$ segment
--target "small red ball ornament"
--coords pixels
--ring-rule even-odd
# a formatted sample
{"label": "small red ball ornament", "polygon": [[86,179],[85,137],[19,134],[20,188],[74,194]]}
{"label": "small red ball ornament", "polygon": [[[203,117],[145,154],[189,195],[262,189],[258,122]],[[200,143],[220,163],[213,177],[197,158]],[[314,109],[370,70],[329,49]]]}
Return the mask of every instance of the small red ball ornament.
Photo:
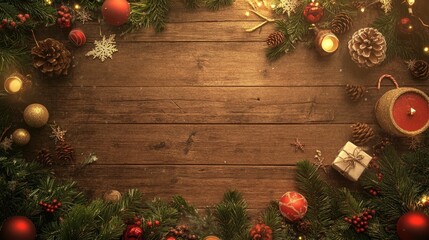
{"label": "small red ball ornament", "polygon": [[299,193],[298,192],[290,191],[291,192],[287,192],[280,198],[279,203],[279,209],[282,215],[287,219],[292,222],[297,221],[301,219],[305,216],[308,207],[308,203],[305,197]]}
{"label": "small red ball ornament", "polygon": [[139,226],[135,225],[129,225],[124,231],[123,235],[122,240],[140,240],[142,239],[143,231]]}
{"label": "small red ball ornament", "polygon": [[324,10],[322,6],[321,6],[319,2],[309,2],[304,9],[303,14],[306,20],[310,23],[316,23],[320,21],[324,14]]}
{"label": "small red ball ornament", "polygon": [[176,238],[172,236],[170,236],[165,239],[167,240],[176,240]]}
{"label": "small red ball ornament", "polygon": [[0,234],[0,239],[5,240],[34,240],[36,236],[36,229],[32,221],[29,219],[25,217],[21,216],[15,216],[7,219],[3,224]]}
{"label": "small red ball ornament", "polygon": [[125,0],[105,0],[102,6],[102,13],[104,21],[109,24],[115,26],[119,26],[127,22],[130,15],[130,4]]}
{"label": "small red ball ornament", "polygon": [[401,240],[425,240],[429,239],[429,216],[428,216],[422,212],[408,212],[399,218],[397,225],[397,234]]}
{"label": "small red ball ornament", "polygon": [[74,45],[78,47],[83,46],[86,42],[86,37],[83,31],[79,29],[74,29],[69,33],[68,37],[69,39]]}
{"label": "small red ball ornament", "polygon": [[407,35],[411,34],[415,31],[414,30],[413,24],[411,19],[407,17],[403,17],[405,18],[401,18],[398,22],[398,29],[399,33]]}

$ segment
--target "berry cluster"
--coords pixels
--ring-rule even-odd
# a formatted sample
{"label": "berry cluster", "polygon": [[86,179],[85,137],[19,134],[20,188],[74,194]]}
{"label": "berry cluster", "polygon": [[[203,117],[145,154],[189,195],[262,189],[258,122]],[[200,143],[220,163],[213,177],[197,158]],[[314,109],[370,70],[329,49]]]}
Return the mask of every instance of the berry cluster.
{"label": "berry cluster", "polygon": [[17,15],[18,20],[19,18],[19,23],[18,23],[11,19],[2,19],[1,23],[0,24],[0,29],[4,28],[5,27],[14,28],[18,25],[16,24],[24,24],[30,17],[30,15],[28,14],[21,14],[21,13]]}
{"label": "berry cluster", "polygon": [[[146,221],[146,227],[151,228],[155,226],[156,227],[160,226],[160,224],[161,224],[159,220],[155,220],[153,221],[150,220]],[[133,221],[131,223],[138,226],[141,226],[144,220],[143,218],[139,216],[135,216],[133,219]]]}
{"label": "berry cluster", "polygon": [[57,12],[58,14],[57,22],[61,28],[67,28],[71,27],[72,19],[73,17],[70,8],[67,7],[63,5],[64,6],[61,6]]}
{"label": "berry cluster", "polygon": [[375,210],[368,209],[363,212],[363,213],[350,217],[352,218],[345,217],[344,220],[349,223],[353,225],[356,232],[359,233],[366,231],[366,230],[368,227],[368,221],[373,218],[376,212]]}
{"label": "berry cluster", "polygon": [[373,196],[377,196],[380,192],[379,190],[372,188],[369,189],[369,194]]}
{"label": "berry cluster", "polygon": [[195,234],[191,234],[189,229],[190,228],[185,225],[180,225],[174,228],[170,228],[168,233],[166,239],[174,239],[174,237],[179,238],[191,240],[197,240],[198,238]]}
{"label": "berry cluster", "polygon": [[39,204],[45,212],[52,213],[54,213],[58,208],[62,206],[62,203],[56,199],[54,199],[50,202],[52,203],[48,203],[41,201],[40,200]]}

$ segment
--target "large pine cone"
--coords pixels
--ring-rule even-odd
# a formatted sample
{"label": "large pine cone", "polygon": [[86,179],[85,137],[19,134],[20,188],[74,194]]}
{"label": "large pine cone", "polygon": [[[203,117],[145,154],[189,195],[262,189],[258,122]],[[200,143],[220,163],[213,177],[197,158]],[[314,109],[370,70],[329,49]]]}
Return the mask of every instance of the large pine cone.
{"label": "large pine cone", "polygon": [[387,47],[386,41],[383,35],[377,30],[373,28],[362,28],[357,31],[353,34],[352,39],[348,43],[349,52],[351,56],[353,61],[357,63],[359,67],[372,67],[381,64],[385,60]]}
{"label": "large pine cone", "polygon": [[64,164],[74,161],[74,149],[67,143],[62,141],[58,141],[56,147],[56,155],[59,162],[59,163]]}
{"label": "large pine cone", "polygon": [[45,166],[52,166],[53,162],[53,157],[50,151],[46,149],[43,149],[38,152],[38,153],[35,160],[36,161],[40,163]]}
{"label": "large pine cone", "polygon": [[346,32],[351,28],[352,24],[352,18],[348,15],[344,13],[339,13],[341,14],[336,15],[332,21],[331,22],[331,30],[333,33],[338,35]]}
{"label": "large pine cone", "polygon": [[252,239],[253,240],[272,240],[272,230],[268,225],[261,223],[257,223],[250,231],[250,235]]}
{"label": "large pine cone", "polygon": [[33,62],[33,66],[38,69],[43,73],[50,77],[55,76],[67,75],[69,67],[71,66],[72,56],[69,50],[66,49],[64,45],[60,42],[52,38],[48,38],[42,41],[39,41],[37,46],[33,47],[31,52],[34,56]]}
{"label": "large pine cone", "polygon": [[357,85],[351,85],[347,84],[346,87],[346,91],[348,95],[352,101],[357,101],[363,97],[366,90],[367,89],[363,86]]}
{"label": "large pine cone", "polygon": [[357,145],[362,145],[366,143],[372,139],[375,135],[373,129],[368,125],[364,123],[356,123],[351,126],[352,130],[353,142],[354,143]]}
{"label": "large pine cone", "polygon": [[412,61],[408,62],[408,68],[412,76],[416,79],[424,80],[429,78],[429,63],[423,60],[414,60],[416,61]]}
{"label": "large pine cone", "polygon": [[284,42],[285,38],[284,34],[282,32],[276,31],[278,32],[271,33],[268,37],[266,41],[267,45],[271,47],[275,47],[279,45]]}

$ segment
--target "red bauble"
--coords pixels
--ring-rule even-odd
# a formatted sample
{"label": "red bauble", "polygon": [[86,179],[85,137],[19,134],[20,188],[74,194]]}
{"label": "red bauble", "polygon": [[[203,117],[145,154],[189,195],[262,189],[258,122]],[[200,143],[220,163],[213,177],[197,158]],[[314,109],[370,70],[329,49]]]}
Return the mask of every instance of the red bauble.
{"label": "red bauble", "polygon": [[405,18],[401,18],[398,22],[398,30],[400,33],[408,35],[413,33],[414,31],[414,29],[413,24],[411,19],[407,17],[403,17]]}
{"label": "red bauble", "polygon": [[167,240],[176,240],[176,238],[172,236],[170,236],[165,239]]}
{"label": "red bauble", "polygon": [[86,42],[86,37],[83,31],[79,29],[74,29],[69,33],[68,37],[69,39],[74,45],[78,47],[83,46]]}
{"label": "red bauble", "polygon": [[127,0],[105,0],[102,6],[102,13],[104,21],[109,24],[115,26],[119,26],[127,22],[130,15],[130,6]]}
{"label": "red bauble", "polygon": [[21,216],[15,216],[7,219],[3,224],[0,234],[0,239],[5,240],[34,240],[36,236],[36,229],[32,221],[29,219],[25,217]]}
{"label": "red bauble", "polygon": [[308,205],[308,203],[304,196],[297,192],[291,191],[292,192],[287,192],[280,198],[279,203],[279,209],[282,215],[290,221],[297,221],[303,218],[307,211]]}
{"label": "red bauble", "polygon": [[422,212],[408,212],[399,218],[397,225],[397,234],[401,240],[429,240],[429,216],[428,216]]}
{"label": "red bauble", "polygon": [[136,225],[129,225],[124,231],[122,238],[122,240],[141,240],[142,238],[143,232],[142,228]]}
{"label": "red bauble", "polygon": [[306,20],[311,23],[316,23],[320,21],[324,14],[324,10],[322,6],[321,6],[319,2],[309,2],[304,9],[303,14]]}

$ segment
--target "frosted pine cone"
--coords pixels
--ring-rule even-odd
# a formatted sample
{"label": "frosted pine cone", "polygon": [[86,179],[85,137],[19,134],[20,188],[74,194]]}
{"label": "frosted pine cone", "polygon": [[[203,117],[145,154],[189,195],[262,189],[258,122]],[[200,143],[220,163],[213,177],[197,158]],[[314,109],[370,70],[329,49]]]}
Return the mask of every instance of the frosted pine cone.
{"label": "frosted pine cone", "polygon": [[385,60],[387,47],[386,41],[383,35],[377,30],[373,28],[362,28],[357,31],[353,34],[352,38],[348,43],[349,52],[353,61],[357,63],[359,67],[372,67],[381,64]]}

